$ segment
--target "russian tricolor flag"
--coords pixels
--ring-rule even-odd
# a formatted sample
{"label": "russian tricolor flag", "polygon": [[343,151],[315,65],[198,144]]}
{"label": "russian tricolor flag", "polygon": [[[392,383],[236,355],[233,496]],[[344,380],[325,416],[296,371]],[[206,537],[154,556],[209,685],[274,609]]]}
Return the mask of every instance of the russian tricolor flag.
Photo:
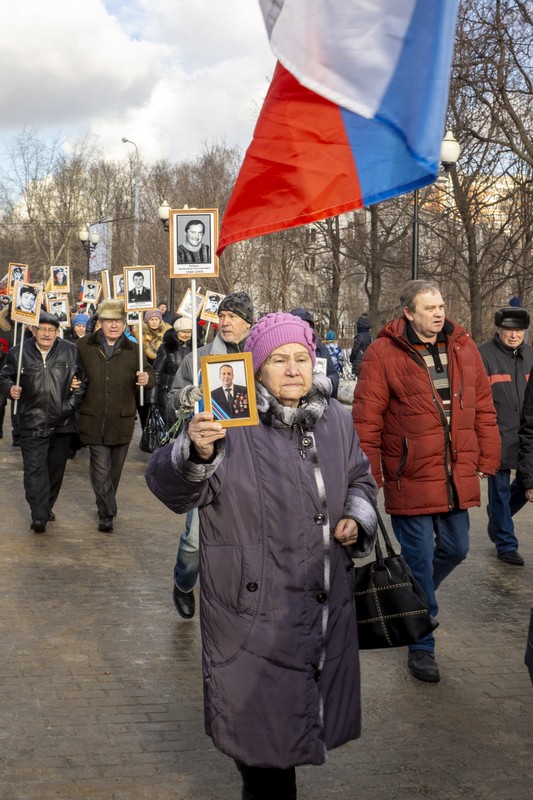
{"label": "russian tricolor flag", "polygon": [[235,242],[329,217],[405,193],[433,182],[438,175],[440,147],[443,136],[458,0],[260,0],[272,48],[279,61],[223,219],[217,254]]}

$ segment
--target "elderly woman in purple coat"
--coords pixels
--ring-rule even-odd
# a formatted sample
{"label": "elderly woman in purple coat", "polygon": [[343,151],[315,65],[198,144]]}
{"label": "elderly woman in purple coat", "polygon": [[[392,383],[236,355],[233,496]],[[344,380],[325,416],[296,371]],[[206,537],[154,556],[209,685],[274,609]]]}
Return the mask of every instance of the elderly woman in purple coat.
{"label": "elderly woman in purple coat", "polygon": [[219,749],[234,759],[242,776],[244,800],[296,798],[295,766],[324,763],[327,751],[360,736],[360,689],[359,658],[350,555],[363,558],[372,550],[376,531],[375,501],[377,489],[347,410],[330,397],[331,385],[326,376],[313,374],[316,343],[313,329],[297,317],[279,312],[262,317],[251,330],[245,347],[253,357],[260,425],[225,429],[207,411],[195,414],[177,441],[153,453],[147,472],[147,483],[156,496],[177,514],[199,507],[201,538],[201,613],[206,731]]}

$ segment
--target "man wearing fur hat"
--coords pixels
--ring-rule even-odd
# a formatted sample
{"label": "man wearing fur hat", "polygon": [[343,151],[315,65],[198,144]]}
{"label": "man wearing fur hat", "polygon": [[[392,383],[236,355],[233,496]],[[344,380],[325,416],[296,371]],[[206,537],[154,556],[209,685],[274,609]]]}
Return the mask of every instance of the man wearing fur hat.
{"label": "man wearing fur hat", "polygon": [[[253,306],[250,298],[245,292],[234,292],[223,299],[218,307],[219,329],[214,341],[198,349],[198,359],[202,356],[242,352],[250,329],[254,321]],[[189,619],[193,617],[195,612],[195,601],[193,589],[197,579],[199,567],[199,541],[198,512],[194,509],[187,513],[186,528],[180,539],[174,573],[173,599],[177,612],[184,618]],[[174,380],[167,407],[169,420],[175,411],[183,406],[193,408],[195,400],[201,398],[201,393],[194,385],[192,352],[182,362]]]}
{"label": "man wearing fur hat", "polygon": [[140,372],[138,345],[125,336],[126,318],[123,301],[107,299],[98,305],[98,319],[101,327],[95,332],[80,339],[77,344],[89,381],[87,394],[80,408],[79,430],[82,443],[89,446],[90,456],[90,480],[95,494],[99,517],[98,531],[111,532],[117,511],[116,493],[129,445],[133,435],[136,415],[136,387],[152,388],[155,384],[155,377],[151,366],[145,366]]}
{"label": "man wearing fur hat", "polygon": [[55,315],[41,311],[38,326],[31,326],[33,338],[24,342],[19,385],[17,380],[20,345],[11,348],[0,376],[0,391],[9,393],[12,400],[17,401],[17,416],[23,462],[23,476],[26,499],[30,507],[32,519],[31,527],[37,533],[45,532],[47,523],[55,519],[53,508],[59,493],[66,465],[71,437],[74,427],[74,413],[82,401],[87,383],[84,370],[76,346],[58,337],[59,323]]}
{"label": "man wearing fur hat", "polygon": [[[502,444],[500,468],[496,474],[488,476],[488,512],[489,520],[487,528],[490,540],[495,544],[497,557],[506,564],[521,566],[525,563],[518,550],[518,541],[514,530],[513,517],[527,502],[526,491],[518,465],[520,420],[528,378],[533,368],[533,347],[524,343],[525,333],[530,323],[529,313],[522,307],[508,306],[499,309],[495,315],[496,331],[492,340],[481,345],[479,349],[490,381]],[[515,477],[511,483],[511,470],[516,470]]]}

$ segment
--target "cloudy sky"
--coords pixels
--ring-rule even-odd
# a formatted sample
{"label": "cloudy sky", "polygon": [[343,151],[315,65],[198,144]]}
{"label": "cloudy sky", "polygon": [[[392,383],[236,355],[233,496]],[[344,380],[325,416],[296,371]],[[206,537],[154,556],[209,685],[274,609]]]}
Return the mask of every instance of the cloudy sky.
{"label": "cloudy sky", "polygon": [[127,158],[133,148],[121,142],[123,135],[135,142],[144,161],[166,158],[177,161],[197,156],[205,142],[240,146],[244,150],[250,142],[252,132],[274,65],[257,0],[45,0],[3,0],[0,11],[0,161],[5,165],[6,144],[26,127],[32,127],[40,137],[87,135],[105,154],[114,159]]}

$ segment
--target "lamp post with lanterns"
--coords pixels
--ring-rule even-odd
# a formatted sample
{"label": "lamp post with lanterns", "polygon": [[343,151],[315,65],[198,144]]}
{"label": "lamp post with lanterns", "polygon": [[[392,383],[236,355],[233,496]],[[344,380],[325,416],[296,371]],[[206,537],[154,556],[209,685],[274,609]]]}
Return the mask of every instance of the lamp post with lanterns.
{"label": "lamp post with lanterns", "polygon": [[[460,154],[460,146],[451,131],[447,131],[446,135],[441,144],[440,161],[445,173],[449,172],[451,168],[455,166]],[[419,235],[419,189],[415,189],[413,195],[414,200],[412,232],[412,263],[411,276],[414,281],[418,278]]]}
{"label": "lamp post with lanterns", "polygon": [[80,242],[84,249],[87,255],[87,262],[86,277],[90,278],[90,265],[91,257],[97,247],[99,240],[99,235],[96,231],[90,232],[90,226],[85,224],[78,232]]}
{"label": "lamp post with lanterns", "polygon": [[133,265],[138,265],[139,260],[138,255],[139,222],[140,206],[140,190],[141,186],[140,169],[140,160],[139,151],[136,143],[126,137],[122,137],[122,142],[131,144],[135,149],[136,154],[135,175],[134,209],[134,220],[133,243]]}

